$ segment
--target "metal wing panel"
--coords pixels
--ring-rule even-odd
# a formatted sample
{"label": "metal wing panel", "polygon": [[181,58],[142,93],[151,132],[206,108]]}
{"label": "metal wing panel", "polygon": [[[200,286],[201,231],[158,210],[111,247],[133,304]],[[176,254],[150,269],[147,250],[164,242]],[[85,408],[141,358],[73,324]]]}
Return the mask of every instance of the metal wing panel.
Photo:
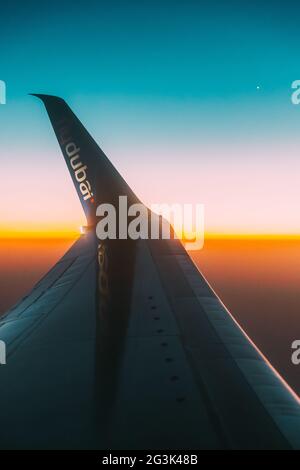
{"label": "metal wing panel", "polygon": [[49,448],[84,448],[90,446],[94,439],[95,377],[96,271],[96,252],[94,236],[88,236],[79,240],[48,274],[43,278],[26,298],[25,309],[22,301],[17,308],[11,310],[0,323],[0,338],[7,342],[7,365],[0,367],[0,400],[2,404],[0,414],[1,425],[0,430],[1,448],[32,449]]}
{"label": "metal wing panel", "polygon": [[[206,381],[208,393],[215,407],[229,440],[235,448],[249,445],[253,448],[267,448],[293,445],[296,449],[300,447],[299,433],[294,431],[300,427],[300,418],[299,399],[279,376],[235,321],[195,266],[186,252],[178,241],[164,241],[158,250],[151,241],[154,259],[162,276],[165,288],[169,293],[169,298],[182,331],[186,350],[196,369],[196,374]],[[192,296],[188,288],[180,294],[173,286],[180,282],[179,266],[182,276],[192,290]],[[174,273],[177,269],[176,282],[174,285]]]}

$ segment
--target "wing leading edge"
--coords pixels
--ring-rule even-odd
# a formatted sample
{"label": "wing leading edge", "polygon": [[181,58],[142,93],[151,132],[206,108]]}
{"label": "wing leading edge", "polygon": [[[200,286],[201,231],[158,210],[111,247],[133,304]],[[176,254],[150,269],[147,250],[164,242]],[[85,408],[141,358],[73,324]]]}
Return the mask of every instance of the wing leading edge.
{"label": "wing leading edge", "polygon": [[29,294],[0,319],[0,338],[7,343],[7,364],[0,368],[1,387],[0,438],[1,448],[84,448],[107,449],[275,449],[300,448],[300,408],[298,399],[240,328],[195,266],[178,240],[109,240],[99,243],[92,228],[95,224],[95,207],[102,202],[115,203],[120,195],[127,195],[130,201],[137,202],[136,197],[63,100],[45,95],[37,95],[43,100],[91,228],[32,290]]}

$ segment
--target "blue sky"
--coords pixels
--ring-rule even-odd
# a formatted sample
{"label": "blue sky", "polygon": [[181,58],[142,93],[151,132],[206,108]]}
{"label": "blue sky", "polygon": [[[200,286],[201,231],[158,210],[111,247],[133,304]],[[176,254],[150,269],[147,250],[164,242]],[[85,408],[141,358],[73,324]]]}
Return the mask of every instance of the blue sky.
{"label": "blue sky", "polygon": [[[1,6],[1,77],[7,83],[7,105],[0,107],[1,136],[4,168],[9,178],[18,172],[14,196],[14,213],[8,217],[5,207],[0,214],[2,221],[22,220],[21,212],[29,211],[25,185],[40,185],[50,197],[42,201],[50,213],[53,184],[71,206],[71,212],[81,213],[65,169],[42,106],[27,94],[31,92],[56,94],[65,98],[132,186],[148,203],[155,193],[161,199],[205,202],[210,230],[237,230],[244,211],[248,213],[248,222],[242,221],[241,230],[254,230],[300,231],[300,222],[295,221],[296,204],[300,193],[296,187],[299,174],[300,132],[300,107],[290,105],[291,81],[300,78],[298,54],[299,34],[299,5],[295,2],[281,2],[121,1],[106,2],[52,2],[46,5],[36,2],[6,4]],[[275,206],[280,208],[282,220],[275,223]],[[8,184],[1,189],[3,200],[8,191]],[[272,220],[265,227],[264,220],[272,212]],[[32,219],[42,211],[32,212]]]}

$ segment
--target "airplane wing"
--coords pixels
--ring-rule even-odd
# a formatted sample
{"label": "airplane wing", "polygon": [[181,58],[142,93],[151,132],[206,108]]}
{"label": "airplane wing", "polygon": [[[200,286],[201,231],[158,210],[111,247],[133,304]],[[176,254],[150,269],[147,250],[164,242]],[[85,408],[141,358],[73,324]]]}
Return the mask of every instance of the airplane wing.
{"label": "airplane wing", "polygon": [[135,195],[63,100],[54,96],[38,95],[45,105],[88,221],[86,232],[25,298],[0,318],[0,338],[7,344],[7,363],[0,366],[0,447],[4,449],[279,449],[300,449],[300,412],[299,399],[242,330],[193,263],[179,240],[98,240],[95,233],[95,209],[101,202],[116,203],[119,195],[126,195],[131,203],[139,202]]}

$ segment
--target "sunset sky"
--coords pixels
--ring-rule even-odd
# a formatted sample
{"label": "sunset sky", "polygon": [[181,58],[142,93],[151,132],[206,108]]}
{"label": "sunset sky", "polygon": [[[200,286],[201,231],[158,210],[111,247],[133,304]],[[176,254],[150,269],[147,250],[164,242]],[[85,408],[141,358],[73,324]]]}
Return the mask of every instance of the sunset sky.
{"label": "sunset sky", "polygon": [[246,2],[154,1],[150,2],[138,1],[125,2],[112,0],[108,2],[54,2],[45,6],[38,2],[26,2],[16,10],[13,4],[2,4],[0,37],[1,57],[0,79],[7,83],[7,105],[0,105],[1,180],[0,189],[0,228],[2,237],[23,234],[64,234],[76,231],[84,222],[84,216],[44,108],[41,103],[27,93],[46,93],[59,95],[65,99],[137,194],[147,204],[164,202],[201,203],[205,204],[205,230],[209,233],[252,234],[300,234],[300,107],[291,104],[291,82],[300,78],[299,45],[299,5],[295,2]]}

